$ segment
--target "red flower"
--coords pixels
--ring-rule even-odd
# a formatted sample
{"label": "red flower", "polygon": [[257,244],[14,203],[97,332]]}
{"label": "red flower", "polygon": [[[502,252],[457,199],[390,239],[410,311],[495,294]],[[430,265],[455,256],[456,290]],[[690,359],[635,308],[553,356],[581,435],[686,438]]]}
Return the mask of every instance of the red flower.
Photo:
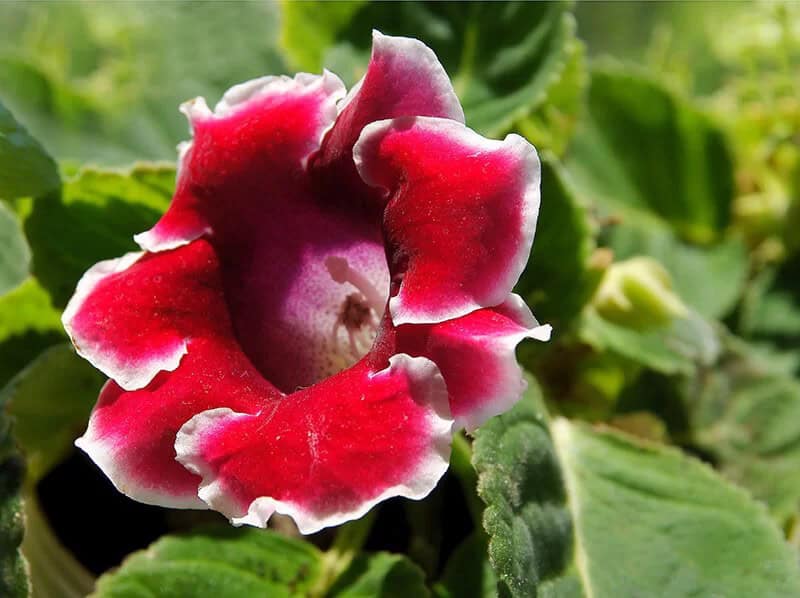
{"label": "red flower", "polygon": [[453,427],[473,428],[516,402],[525,386],[513,350],[523,337],[548,339],[549,327],[539,326],[521,299],[510,293],[530,253],[539,203],[539,162],[534,148],[518,135],[492,142],[464,126],[462,110],[445,72],[430,49],[417,40],[376,35],[366,77],[345,97],[342,82],[334,74],[267,77],[232,87],[212,112],[201,97],[182,105],[193,129],[193,141],[181,145],[176,192],[169,210],[152,229],[135,237],[144,251],[96,264],[81,280],[62,320],[79,353],[109,376],[83,437],[77,441],[123,493],[140,501],[172,507],[215,508],[236,522],[264,526],[274,511],[291,515],[305,534],[361,516],[375,503],[391,496],[424,497],[446,470]]}

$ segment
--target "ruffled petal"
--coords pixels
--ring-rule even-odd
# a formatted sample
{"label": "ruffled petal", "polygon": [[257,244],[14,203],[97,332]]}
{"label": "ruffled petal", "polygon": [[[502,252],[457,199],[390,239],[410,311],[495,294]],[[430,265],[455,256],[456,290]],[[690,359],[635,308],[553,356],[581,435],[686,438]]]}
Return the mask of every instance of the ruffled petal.
{"label": "ruffled petal", "polygon": [[505,302],[494,308],[481,309],[459,318],[432,325],[403,325],[396,330],[396,346],[398,351],[430,358],[441,371],[448,389],[450,409],[457,426],[472,431],[492,416],[505,412],[521,397],[526,385],[521,369],[516,360],[515,349],[518,343],[525,338],[548,341],[551,333],[551,325],[539,325],[522,299],[513,293]]}
{"label": "ruffled petal", "polygon": [[371,122],[403,116],[427,116],[447,118],[464,123],[464,113],[447,74],[433,51],[420,41],[412,38],[387,36],[373,30],[372,56],[365,75],[351,90],[339,106],[339,115],[334,126],[325,138],[318,154],[312,158],[312,172],[325,187],[333,185],[347,188],[352,193],[367,189],[356,172],[353,162],[353,148],[363,128]]}
{"label": "ruffled petal", "polygon": [[159,254],[129,254],[120,259],[101,262],[90,269],[79,281],[76,292],[63,313],[62,322],[78,353],[125,389],[132,390],[144,387],[161,371],[174,371],[186,353],[188,338],[221,333],[230,329],[216,256],[207,242],[200,240],[190,246]]}
{"label": "ruffled petal", "polygon": [[[175,194],[169,209],[153,228],[134,237],[142,248],[152,252],[172,249],[205,235],[219,234],[231,217],[240,217],[264,200],[263,190],[269,186],[290,184],[305,167],[310,154],[318,150],[323,137],[336,118],[336,102],[344,96],[344,86],[335,74],[325,71],[321,77],[302,73],[293,78],[269,76],[239,84],[228,90],[212,112],[201,97],[182,104],[181,111],[187,115],[194,139],[179,146],[179,172]],[[226,193],[219,192],[228,189],[236,190],[236,201],[232,203]]]}
{"label": "ruffled petal", "polygon": [[177,371],[159,374],[147,387],[128,393],[111,380],[106,384],[92,413],[87,431],[75,444],[87,453],[122,493],[141,502],[176,508],[207,508],[196,494],[200,479],[177,463],[174,445],[177,432],[186,421],[207,409],[226,407],[242,412],[257,413],[280,400],[283,395],[263,379],[236,347],[217,338],[191,340],[188,352]]}
{"label": "ruffled petal", "polygon": [[365,183],[384,189],[388,197],[383,226],[390,271],[396,291],[389,304],[394,324],[434,323],[463,316],[479,308],[498,305],[506,299],[526,264],[532,245],[539,208],[540,163],[535,149],[519,135],[509,135],[502,141],[489,140],[453,120],[411,117],[372,123],[364,129],[354,149],[354,160]]}
{"label": "ruffled petal", "polygon": [[375,503],[395,495],[418,499],[428,494],[448,467],[451,426],[445,385],[435,365],[427,359],[395,354],[389,361],[389,367],[378,372],[370,368],[369,359],[319,384],[288,396],[284,400],[255,414],[241,413],[233,409],[214,409],[197,415],[180,430],[175,444],[179,462],[203,478],[199,493],[202,499],[237,523],[264,527],[274,511],[292,516],[303,534],[363,516]]}

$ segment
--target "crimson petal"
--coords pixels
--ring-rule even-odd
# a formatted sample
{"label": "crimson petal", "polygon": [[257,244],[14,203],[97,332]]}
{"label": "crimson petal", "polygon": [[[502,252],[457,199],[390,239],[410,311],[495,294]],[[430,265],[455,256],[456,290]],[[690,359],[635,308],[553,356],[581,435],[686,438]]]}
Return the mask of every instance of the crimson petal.
{"label": "crimson petal", "polygon": [[175,445],[179,461],[204,479],[198,494],[213,508],[228,516],[235,523],[264,527],[274,511],[292,516],[301,532],[307,534],[363,516],[375,503],[395,495],[419,499],[428,494],[448,467],[452,428],[445,385],[435,365],[425,358],[394,355],[387,369],[376,371],[367,360],[308,389],[290,395],[273,408],[265,408],[256,414],[242,414],[230,409],[214,409],[197,415],[180,430]]}
{"label": "crimson petal", "polygon": [[392,282],[400,289],[389,301],[394,325],[413,323],[434,323],[462,316],[480,308],[498,305],[506,299],[525,266],[532,246],[539,205],[540,163],[535,149],[519,135],[509,135],[502,141],[489,140],[453,120],[421,117],[408,117],[372,123],[364,129],[354,150],[354,158],[359,172],[367,184],[384,189],[389,200],[384,215],[383,225]]}
{"label": "crimson petal", "polygon": [[516,345],[525,338],[548,341],[551,333],[550,325],[539,325],[522,299],[513,293],[501,306],[477,310],[465,316],[433,325],[401,325],[396,332],[396,350],[410,355],[427,357],[434,361],[441,372],[447,385],[450,407],[456,426],[472,431],[492,416],[505,412],[521,397],[526,385],[515,355]]}
{"label": "crimson petal", "polygon": [[352,194],[362,193],[366,188],[357,173],[353,161],[353,148],[363,128],[371,122],[395,117],[417,115],[447,118],[464,123],[464,113],[447,74],[433,51],[420,41],[412,38],[387,36],[373,30],[372,55],[365,75],[350,91],[339,107],[340,113],[334,125],[325,138],[319,152],[312,160],[312,175],[319,179],[322,185],[346,188]]}

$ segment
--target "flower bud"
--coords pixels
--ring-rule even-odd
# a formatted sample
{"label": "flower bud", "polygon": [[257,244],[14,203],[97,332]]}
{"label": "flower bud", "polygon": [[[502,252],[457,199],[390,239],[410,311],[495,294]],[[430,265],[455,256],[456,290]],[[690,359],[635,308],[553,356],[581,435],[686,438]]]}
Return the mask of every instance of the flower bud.
{"label": "flower bud", "polygon": [[627,327],[641,329],[661,326],[667,324],[675,317],[685,316],[688,312],[681,300],[673,291],[670,276],[660,263],[651,258],[640,256],[612,264],[607,270],[591,303],[595,309],[605,319]]}

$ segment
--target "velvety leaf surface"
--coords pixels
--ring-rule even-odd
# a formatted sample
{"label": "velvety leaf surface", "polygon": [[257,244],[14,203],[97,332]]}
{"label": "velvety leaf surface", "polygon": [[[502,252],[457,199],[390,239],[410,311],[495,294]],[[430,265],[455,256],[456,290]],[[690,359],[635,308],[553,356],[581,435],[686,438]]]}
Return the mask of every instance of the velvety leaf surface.
{"label": "velvety leaf surface", "polygon": [[562,474],[550,435],[547,417],[538,386],[533,382],[522,400],[509,412],[488,421],[476,434],[473,461],[479,473],[479,494],[485,502],[484,526],[489,535],[489,557],[497,576],[500,596],[581,596],[581,578],[574,561],[573,519],[569,508]]}
{"label": "velvety leaf surface", "polygon": [[702,113],[655,81],[622,67],[604,66],[592,70],[587,99],[588,112],[573,140],[567,165],[582,193],[605,212],[629,224],[656,226],[665,223],[688,240],[705,243],[714,240],[729,221],[733,187],[732,161],[722,133]]}
{"label": "velvety leaf surface", "polygon": [[30,583],[28,579],[26,567],[20,549],[24,533],[22,502],[20,491],[24,475],[24,464],[16,449],[12,433],[12,420],[6,413],[6,406],[0,397],[0,596],[11,598],[28,598],[30,591]]}
{"label": "velvety leaf surface", "polygon": [[56,305],[63,306],[72,294],[79,279],[87,269],[100,260],[113,258],[138,249],[132,239],[133,235],[150,228],[167,207],[174,187],[175,170],[171,165],[140,165],[127,172],[90,169],[82,170],[76,177],[65,182],[61,196],[51,194],[35,202],[33,211],[25,222],[25,229],[33,250],[33,272],[51,294]]}
{"label": "velvety leaf surface", "polygon": [[[481,2],[465,4],[453,2],[407,3],[366,3],[349,15],[350,9],[324,2],[285,4],[282,41],[289,57],[304,68],[316,72],[323,66],[338,74],[351,86],[362,75],[367,63],[371,41],[367,34],[373,27],[388,35],[406,35],[421,39],[435,51],[451,77],[466,114],[468,125],[489,136],[497,136],[507,131],[515,121],[526,116],[543,103],[548,89],[559,77],[569,59],[574,27],[569,2],[536,3],[526,2],[511,2],[500,4]],[[289,29],[305,18],[306,27],[295,33]],[[313,25],[304,17],[314,13]]]}
{"label": "velvety leaf surface", "polygon": [[674,449],[642,444],[620,434],[557,418],[550,426],[534,391],[511,412],[492,420],[480,430],[475,446],[475,462],[481,476],[480,492],[487,504],[485,526],[490,536],[490,557],[500,580],[500,594],[515,596],[592,596],[596,598],[651,596],[786,596],[800,593],[800,577],[793,554],[763,508],[738,489],[725,482],[707,466]]}
{"label": "velvety leaf surface", "polygon": [[542,161],[542,197],[536,236],[531,256],[515,290],[524,297],[540,321],[550,323],[557,329],[561,328],[577,315],[593,290],[595,281],[588,268],[589,257],[594,247],[591,227],[585,207],[580,203],[566,180],[564,171],[552,156],[546,155]]}
{"label": "velvety leaf surface", "polygon": [[[0,199],[11,199],[19,197],[32,197],[41,195],[58,187],[60,181],[56,164],[42,147],[12,115],[4,105],[0,102]],[[0,236],[0,242],[5,246],[6,239]],[[0,227],[2,227],[2,219],[0,219]]]}
{"label": "velvety leaf surface", "polygon": [[26,458],[29,480],[36,482],[71,450],[73,441],[82,433],[105,378],[87,362],[77,356],[71,346],[66,343],[50,347],[13,379],[0,393],[0,401],[6,402],[9,414],[15,418],[15,437]]}

